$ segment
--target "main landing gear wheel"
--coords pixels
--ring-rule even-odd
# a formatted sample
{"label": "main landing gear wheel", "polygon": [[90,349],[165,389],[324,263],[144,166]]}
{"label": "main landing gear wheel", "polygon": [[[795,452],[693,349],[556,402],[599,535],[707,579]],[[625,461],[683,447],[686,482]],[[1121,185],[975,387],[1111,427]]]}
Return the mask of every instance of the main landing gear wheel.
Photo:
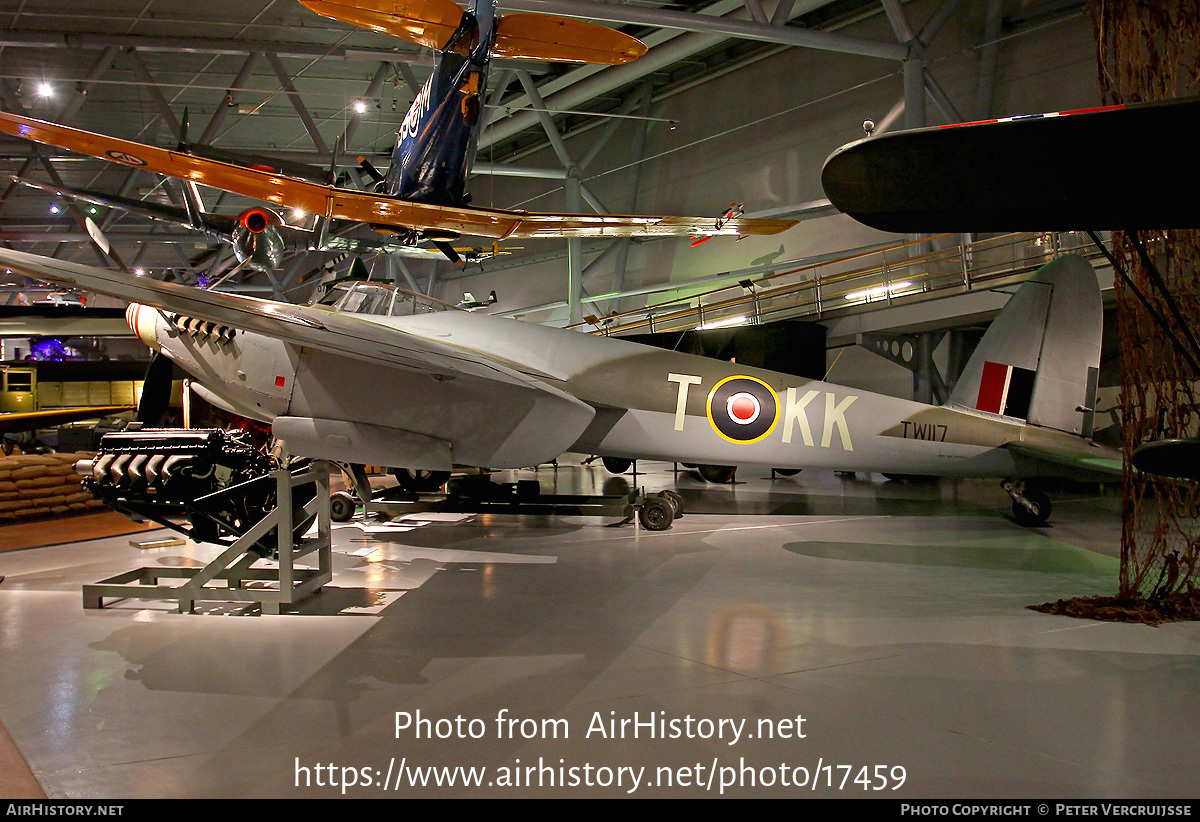
{"label": "main landing gear wheel", "polygon": [[330,495],[330,516],[333,521],[341,523],[350,521],[356,510],[356,503],[354,499],[350,494],[343,492],[336,492]]}
{"label": "main landing gear wheel", "polygon": [[728,484],[733,481],[736,471],[735,466],[699,465],[697,470],[701,477],[709,483],[718,484]]}
{"label": "main landing gear wheel", "polygon": [[632,465],[632,460],[623,458],[607,457],[602,457],[602,463],[606,470],[614,474],[623,474],[627,472]]}
{"label": "main landing gear wheel", "polygon": [[430,492],[436,491],[448,481],[451,475],[449,471],[436,471],[412,469],[393,469],[392,474],[398,482],[403,490],[413,493]]}
{"label": "main landing gear wheel", "polygon": [[774,473],[784,477],[789,477],[798,475],[802,469],[784,469],[776,468],[773,469]]}

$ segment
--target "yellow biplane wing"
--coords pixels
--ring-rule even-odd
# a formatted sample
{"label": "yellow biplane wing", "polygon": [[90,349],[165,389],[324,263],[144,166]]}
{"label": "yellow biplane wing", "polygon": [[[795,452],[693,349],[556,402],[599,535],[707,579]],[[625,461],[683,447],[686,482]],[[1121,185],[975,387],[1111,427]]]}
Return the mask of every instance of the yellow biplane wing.
{"label": "yellow biplane wing", "polygon": [[[618,65],[637,59],[647,51],[646,46],[634,37],[601,25],[552,15],[516,13],[500,17],[492,56],[513,59],[526,59]],[[458,26],[464,11],[451,0],[299,0],[303,5],[317,14],[438,50],[443,49]]]}

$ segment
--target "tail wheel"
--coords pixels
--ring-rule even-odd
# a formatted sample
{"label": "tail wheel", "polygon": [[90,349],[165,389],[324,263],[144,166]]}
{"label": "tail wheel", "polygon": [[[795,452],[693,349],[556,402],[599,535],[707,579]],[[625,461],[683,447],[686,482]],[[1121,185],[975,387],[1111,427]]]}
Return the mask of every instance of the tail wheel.
{"label": "tail wheel", "polygon": [[451,475],[449,471],[437,471],[414,469],[395,469],[391,472],[402,488],[406,491],[415,493],[436,491],[448,481]]}
{"label": "tail wheel", "polygon": [[1023,495],[1032,505],[1035,510],[1031,510],[1020,501],[1015,499],[1012,503],[1013,518],[1021,525],[1027,527],[1036,527],[1044,525],[1050,516],[1052,508],[1051,502],[1047,495],[1039,491],[1031,489],[1026,489]]}

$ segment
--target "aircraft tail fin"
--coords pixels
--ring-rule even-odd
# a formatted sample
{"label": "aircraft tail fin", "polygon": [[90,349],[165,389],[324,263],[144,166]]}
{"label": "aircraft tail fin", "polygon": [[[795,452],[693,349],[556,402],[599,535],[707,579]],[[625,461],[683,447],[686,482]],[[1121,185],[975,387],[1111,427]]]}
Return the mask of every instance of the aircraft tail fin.
{"label": "aircraft tail fin", "polygon": [[1063,256],[1042,267],[1019,288],[992,323],[969,360],[948,401],[948,405],[1023,419],[1031,424],[1088,437],[1092,435],[1102,332],[1102,300],[1093,267],[1080,256]]}

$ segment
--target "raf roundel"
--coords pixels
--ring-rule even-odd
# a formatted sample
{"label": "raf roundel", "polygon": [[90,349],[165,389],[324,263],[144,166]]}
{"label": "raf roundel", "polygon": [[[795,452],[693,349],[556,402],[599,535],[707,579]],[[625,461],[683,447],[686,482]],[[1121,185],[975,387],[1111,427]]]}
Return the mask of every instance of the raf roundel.
{"label": "raf roundel", "polygon": [[707,416],[715,431],[725,439],[737,443],[747,444],[757,442],[769,435],[777,423],[779,414],[779,400],[773,389],[763,381],[756,378],[744,376],[734,376],[719,381],[709,394],[707,405]]}

